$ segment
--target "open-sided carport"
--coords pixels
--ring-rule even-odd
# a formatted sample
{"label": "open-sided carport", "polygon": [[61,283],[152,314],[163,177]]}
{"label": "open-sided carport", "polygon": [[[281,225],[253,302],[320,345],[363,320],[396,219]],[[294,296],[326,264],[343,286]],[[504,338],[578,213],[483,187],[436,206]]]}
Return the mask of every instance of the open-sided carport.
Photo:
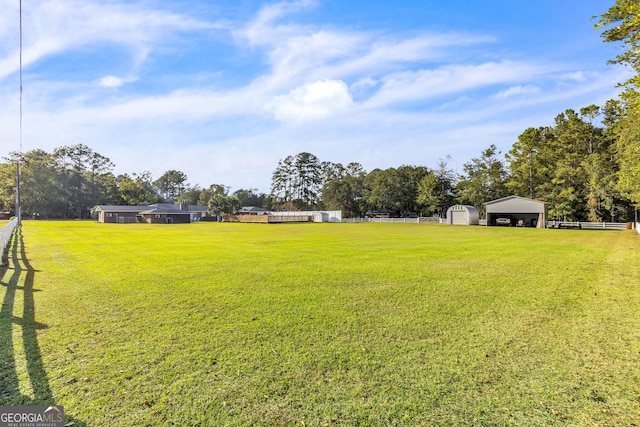
{"label": "open-sided carport", "polygon": [[546,203],[541,201],[531,199],[518,196],[510,196],[485,203],[487,221],[486,226],[505,225],[544,228],[546,227],[547,213]]}

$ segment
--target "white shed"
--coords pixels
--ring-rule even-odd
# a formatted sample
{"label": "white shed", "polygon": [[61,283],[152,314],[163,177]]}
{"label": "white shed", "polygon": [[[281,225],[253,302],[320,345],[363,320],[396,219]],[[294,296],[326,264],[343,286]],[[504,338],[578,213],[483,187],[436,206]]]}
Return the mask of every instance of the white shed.
{"label": "white shed", "polygon": [[447,224],[458,225],[479,225],[479,214],[478,210],[474,207],[469,205],[455,205],[450,207],[447,211]]}
{"label": "white shed", "polygon": [[547,210],[545,202],[513,195],[485,203],[487,220],[487,226],[501,225],[546,228]]}

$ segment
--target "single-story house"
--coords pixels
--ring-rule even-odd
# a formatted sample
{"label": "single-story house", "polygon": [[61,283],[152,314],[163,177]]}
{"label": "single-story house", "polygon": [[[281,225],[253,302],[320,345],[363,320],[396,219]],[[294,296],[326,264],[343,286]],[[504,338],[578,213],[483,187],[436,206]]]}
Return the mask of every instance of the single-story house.
{"label": "single-story house", "polygon": [[98,221],[104,223],[134,223],[138,222],[155,223],[187,223],[200,221],[203,217],[207,215],[208,210],[208,206],[190,205],[183,203],[177,205],[162,203],[158,203],[146,206],[121,206],[99,205],[94,208],[94,211],[98,213]]}
{"label": "single-story house", "polygon": [[140,212],[144,222],[151,224],[166,224],[189,223],[191,222],[191,215],[189,211],[185,209],[181,209],[180,206],[169,204],[157,204],[148,206],[148,209]]}
{"label": "single-story house", "polygon": [[473,206],[469,205],[453,205],[447,210],[446,219],[446,224],[457,225],[479,225],[479,213],[477,209]]}
{"label": "single-story house", "polygon": [[513,195],[485,203],[486,211],[486,226],[495,226],[497,225],[546,228],[547,212],[546,202]]}
{"label": "single-story house", "polygon": [[9,220],[11,216],[10,213],[11,212],[0,212],[0,220]]}
{"label": "single-story house", "polygon": [[148,209],[148,206],[131,206],[109,205],[99,205],[93,208],[92,210],[98,214],[98,222],[103,223],[133,223],[137,222],[137,216],[143,211]]}

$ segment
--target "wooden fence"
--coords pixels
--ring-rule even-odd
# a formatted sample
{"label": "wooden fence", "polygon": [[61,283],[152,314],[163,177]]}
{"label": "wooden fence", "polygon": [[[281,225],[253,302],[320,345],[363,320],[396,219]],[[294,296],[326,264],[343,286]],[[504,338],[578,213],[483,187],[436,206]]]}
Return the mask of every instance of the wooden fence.
{"label": "wooden fence", "polygon": [[8,246],[10,242],[15,228],[18,223],[18,218],[14,218],[8,222],[4,227],[0,229],[0,252],[2,255],[2,264],[6,266],[8,263],[8,258],[5,250],[7,246]]}
{"label": "wooden fence", "polygon": [[428,217],[406,218],[372,218],[367,217],[363,218],[343,218],[341,222],[346,223],[378,222],[379,223],[433,223],[437,224],[442,222],[440,218],[436,217]]}
{"label": "wooden fence", "polygon": [[632,223],[625,223],[603,222],[585,222],[579,221],[575,222],[565,221],[557,221],[553,220],[547,222],[547,228],[562,228],[585,229],[632,229]]}
{"label": "wooden fence", "polygon": [[270,214],[268,217],[268,223],[277,223],[298,222],[312,222],[312,217],[308,215],[289,215]]}
{"label": "wooden fence", "polygon": [[294,215],[264,214],[259,215],[241,214],[235,215],[223,215],[223,221],[228,222],[258,223],[277,223],[300,222],[311,222],[313,218],[308,215]]}
{"label": "wooden fence", "polygon": [[[640,223],[636,223],[634,228],[634,223],[594,222],[581,222],[560,221],[554,220],[552,221],[547,221],[547,228],[588,229],[600,229],[619,230],[635,228],[640,234]],[[380,222],[381,223],[441,223],[445,220],[437,217],[419,217],[417,218],[348,218],[342,219],[342,223]],[[480,226],[486,225],[486,220],[480,219]]]}

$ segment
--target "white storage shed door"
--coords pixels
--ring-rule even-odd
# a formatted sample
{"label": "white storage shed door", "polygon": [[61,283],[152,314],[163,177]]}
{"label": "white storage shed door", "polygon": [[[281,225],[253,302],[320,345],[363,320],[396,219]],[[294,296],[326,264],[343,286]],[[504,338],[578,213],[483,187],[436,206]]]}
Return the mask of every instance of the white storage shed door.
{"label": "white storage shed door", "polygon": [[452,224],[455,225],[465,225],[467,224],[466,213],[465,211],[453,211],[451,212],[452,216]]}

